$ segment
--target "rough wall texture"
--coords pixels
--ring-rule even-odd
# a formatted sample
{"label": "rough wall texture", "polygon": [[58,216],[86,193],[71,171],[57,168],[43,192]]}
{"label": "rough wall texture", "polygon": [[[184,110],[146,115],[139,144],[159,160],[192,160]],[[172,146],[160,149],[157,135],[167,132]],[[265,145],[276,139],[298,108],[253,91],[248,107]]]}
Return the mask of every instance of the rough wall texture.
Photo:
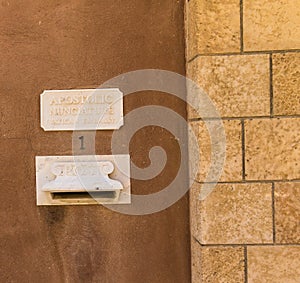
{"label": "rough wall texture", "polygon": [[[63,89],[97,87],[105,81],[125,72],[146,68],[161,68],[185,74],[184,37],[183,1],[166,0],[162,1],[134,0],[119,1],[101,0],[69,0],[57,1],[27,0],[23,1],[0,1],[0,8],[0,159],[1,216],[0,229],[0,282],[99,282],[103,283],[168,282],[189,282],[190,275],[188,213],[188,201],[186,197],[165,211],[153,215],[132,217],[115,213],[101,206],[37,207],[35,203],[35,178],[34,155],[72,155],[72,132],[45,132],[40,128],[39,111],[39,95],[45,89]],[[141,131],[131,143],[130,152],[133,159],[139,166],[148,160],[149,147],[156,145],[159,139],[166,150],[178,159],[176,154],[177,142],[168,135],[151,128]],[[165,104],[185,117],[185,105],[169,99],[164,94],[143,92],[124,100],[125,113],[141,105],[154,104]],[[148,193],[162,189],[165,182],[169,182],[177,168],[176,162],[164,174],[164,178],[151,182],[140,182],[132,180],[133,193]],[[110,143],[112,132],[97,132],[96,154],[111,154]]]}
{"label": "rough wall texture", "polygon": [[214,191],[203,200],[199,200],[199,193],[210,163],[210,139],[204,123],[215,123],[215,121],[205,121],[193,111],[189,111],[190,123],[198,138],[200,149],[201,171],[197,173],[195,188],[190,194],[192,243],[192,282],[260,283],[265,282],[284,282],[295,283],[300,282],[300,221],[300,149],[299,145],[300,141],[300,7],[298,1],[292,0],[228,0],[224,1],[189,0],[186,7],[187,53],[187,75],[199,84],[214,102],[221,115],[226,135],[226,157],[223,173]]}

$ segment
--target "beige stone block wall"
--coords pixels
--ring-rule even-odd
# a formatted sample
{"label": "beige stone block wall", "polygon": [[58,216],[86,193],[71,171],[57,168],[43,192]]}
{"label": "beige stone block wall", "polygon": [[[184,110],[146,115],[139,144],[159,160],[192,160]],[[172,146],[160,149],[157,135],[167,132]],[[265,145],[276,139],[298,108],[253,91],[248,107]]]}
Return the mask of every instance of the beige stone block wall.
{"label": "beige stone block wall", "polygon": [[272,54],[273,70],[273,99],[274,115],[299,115],[300,111],[300,101],[299,97],[300,81],[300,53],[295,53],[291,52],[293,53]]}
{"label": "beige stone block wall", "polygon": [[192,239],[192,269],[194,277],[194,282],[223,282],[230,283],[243,282],[244,276],[244,251],[243,247],[208,247],[200,246],[195,239]]}
{"label": "beige stone block wall", "polygon": [[187,18],[188,22],[189,33],[187,35],[187,39],[189,43],[187,58],[191,59],[200,54],[211,53],[238,52],[240,47],[240,20],[239,11],[240,7],[239,0],[223,0],[213,1],[209,0],[197,1],[191,0],[187,8],[189,17]]}
{"label": "beige stone block wall", "polygon": [[291,243],[296,244],[300,244],[300,227],[299,223],[300,219],[300,182],[279,182],[275,184],[275,197],[274,201],[275,209],[276,240],[277,243],[287,244]]}
{"label": "beige stone block wall", "polygon": [[[186,4],[186,39],[187,75],[200,86],[211,99],[220,114],[226,136],[226,152],[218,155],[225,158],[223,172],[214,190],[203,199],[198,198],[211,164],[211,140],[206,125],[220,127],[216,117],[204,119],[189,106],[188,117],[191,128],[198,140],[200,165],[190,192],[191,241],[192,257],[192,283],[205,282],[296,283],[300,282],[300,127],[300,6],[297,0],[225,0],[221,1],[189,0]],[[196,153],[190,151],[191,158]]]}
{"label": "beige stone block wall", "polygon": [[300,166],[299,158],[300,156],[300,118],[293,118],[288,117],[284,118],[256,119],[245,121],[245,172],[246,180],[289,180],[299,178]]}
{"label": "beige stone block wall", "polygon": [[[220,56],[199,56],[189,63],[187,71],[191,79],[201,86],[214,102],[219,112],[222,117],[236,117],[259,116],[266,116],[270,114],[269,98],[270,86],[269,80],[270,76],[269,63],[269,55],[264,54],[252,55],[245,56],[239,55],[234,56],[230,55]],[[200,118],[195,115],[190,118]]]}
{"label": "beige stone block wall", "polygon": [[272,282],[273,283],[295,283],[299,282],[300,274],[299,264],[299,260],[300,246],[282,246],[279,245],[275,246],[252,246],[247,248],[248,250],[247,257],[248,275],[247,279],[248,283],[255,283],[259,282],[266,283]]}
{"label": "beige stone block wall", "polygon": [[300,27],[299,23],[300,19],[299,6],[299,0],[243,0],[243,34],[244,46],[246,51],[284,50],[298,49],[300,44]]}
{"label": "beige stone block wall", "polygon": [[272,210],[272,183],[253,183],[249,184],[245,183],[225,183],[217,185],[211,194],[204,201],[196,201],[196,210],[200,211],[197,221],[198,225],[193,235],[200,243],[204,245],[208,244],[212,245],[217,244],[252,244],[273,243]]}
{"label": "beige stone block wall", "polygon": [[[225,163],[223,168],[223,172],[220,178],[220,181],[241,181],[243,173],[242,170],[242,126],[240,121],[230,120],[223,120],[223,126],[225,131],[226,137],[226,142]],[[220,126],[214,121],[206,121],[206,123],[200,120],[189,123],[191,126],[196,136],[198,141],[199,153],[199,166],[196,178],[197,182],[202,182],[206,179],[211,162],[211,142],[209,134],[206,125],[209,124],[217,131]]]}

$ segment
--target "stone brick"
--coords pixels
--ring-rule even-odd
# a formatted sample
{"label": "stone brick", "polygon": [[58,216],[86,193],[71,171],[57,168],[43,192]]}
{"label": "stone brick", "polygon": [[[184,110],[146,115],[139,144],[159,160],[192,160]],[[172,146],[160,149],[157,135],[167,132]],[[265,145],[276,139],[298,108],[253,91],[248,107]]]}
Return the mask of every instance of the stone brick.
{"label": "stone brick", "polygon": [[298,0],[284,0],[280,1],[274,0],[244,0],[244,22],[243,20],[244,48],[246,51],[263,50],[273,50],[296,49],[300,49],[300,27],[299,23],[300,19],[300,6]]}
{"label": "stone brick", "polygon": [[204,0],[191,0],[187,6],[187,28],[188,60],[200,53],[213,53],[238,52],[240,49],[240,15],[239,0],[214,1]]}
{"label": "stone brick", "polygon": [[[273,239],[272,214],[272,191],[271,184],[266,183],[262,184],[258,183],[253,183],[249,184],[218,184],[212,192],[202,201],[197,199],[193,199],[194,209],[200,213],[195,215],[198,217],[193,221],[197,223],[194,232],[194,236],[203,244],[243,244],[266,243],[272,243]],[[198,187],[194,192],[193,198],[199,195],[200,183]]]}
{"label": "stone brick", "polygon": [[[240,55],[236,56],[202,56],[197,58],[188,65],[188,77],[195,81],[205,92],[211,99],[222,117],[235,117],[258,116],[265,116],[270,114],[270,85],[269,62],[269,55]],[[189,118],[196,118],[200,116],[189,111]]]}
{"label": "stone brick", "polygon": [[268,282],[277,283],[295,283],[299,282],[300,274],[300,246],[253,246],[248,248],[248,283],[270,283]]}
{"label": "stone brick", "polygon": [[296,183],[275,183],[275,210],[276,232],[276,242],[281,243],[286,243],[293,244],[291,243],[300,244],[300,186],[300,182]]}
{"label": "stone brick", "polygon": [[243,283],[245,279],[244,278],[244,251],[243,247],[201,247],[194,239],[192,242],[192,282],[213,282],[236,283]]}
{"label": "stone brick", "polygon": [[[242,180],[242,158],[241,123],[240,121],[230,120],[223,120],[223,125],[226,137],[226,149],[224,154],[219,148],[216,154],[220,159],[225,157],[224,167],[220,169],[223,171],[219,181],[238,181]],[[212,120],[210,121],[203,121],[191,122],[190,124],[198,141],[198,151],[190,149],[191,163],[194,159],[193,155],[199,154],[199,168],[195,179],[202,182],[207,181],[208,173],[211,166],[211,152],[212,148],[211,139],[206,125],[210,124],[213,130],[213,134],[217,137],[217,142],[219,142],[222,128],[220,127],[220,123]],[[214,171],[214,177],[208,181],[218,181],[217,176],[218,171]]]}
{"label": "stone brick", "polygon": [[277,118],[275,119],[257,119],[245,121],[245,137],[246,179],[251,180],[281,180],[298,179],[300,176],[300,162],[299,164],[300,149],[299,145],[300,141],[300,118]]}
{"label": "stone brick", "polygon": [[299,91],[300,87],[300,53],[288,53],[284,54],[273,54],[273,75],[274,115],[300,115],[300,95]]}

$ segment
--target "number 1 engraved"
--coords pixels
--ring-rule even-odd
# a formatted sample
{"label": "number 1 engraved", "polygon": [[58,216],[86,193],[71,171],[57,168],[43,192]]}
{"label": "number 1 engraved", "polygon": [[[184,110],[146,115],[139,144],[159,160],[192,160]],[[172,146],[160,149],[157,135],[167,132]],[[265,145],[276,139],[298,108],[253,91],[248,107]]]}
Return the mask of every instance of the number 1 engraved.
{"label": "number 1 engraved", "polygon": [[79,137],[80,143],[80,150],[85,150],[84,143],[84,136],[80,136],[82,137]]}

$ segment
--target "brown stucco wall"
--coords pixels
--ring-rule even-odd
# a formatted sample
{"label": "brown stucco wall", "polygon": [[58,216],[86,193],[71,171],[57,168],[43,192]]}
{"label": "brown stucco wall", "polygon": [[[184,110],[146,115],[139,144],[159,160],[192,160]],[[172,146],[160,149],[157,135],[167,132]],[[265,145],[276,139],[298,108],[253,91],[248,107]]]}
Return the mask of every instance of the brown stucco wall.
{"label": "brown stucco wall", "polygon": [[[36,207],[35,202],[35,178],[34,155],[72,155],[72,132],[45,132],[40,128],[39,113],[39,94],[46,89],[65,89],[94,87],[119,74],[137,69],[156,68],[169,70],[184,74],[183,1],[166,0],[162,1],[134,0],[119,1],[97,0],[78,0],[50,1],[28,0],[24,1],[1,1],[0,6],[0,144],[1,148],[0,159],[1,216],[0,229],[0,282],[107,282],[111,283],[138,282],[190,282],[190,274],[188,216],[188,201],[186,197],[162,212],[146,216],[129,216],[118,214],[100,206]],[[168,100],[163,93],[157,97],[145,92],[124,100],[125,114],[139,105],[152,104],[165,104],[185,116],[185,105],[173,99]],[[154,129],[146,129],[131,143],[130,154],[138,165],[148,158],[149,145],[162,140],[163,135]],[[176,170],[176,161],[165,173],[165,178],[151,183],[132,180],[132,191],[146,193],[160,190]],[[110,154],[111,132],[97,132],[96,154]],[[168,138],[166,142],[169,153],[176,149],[176,143]]]}

